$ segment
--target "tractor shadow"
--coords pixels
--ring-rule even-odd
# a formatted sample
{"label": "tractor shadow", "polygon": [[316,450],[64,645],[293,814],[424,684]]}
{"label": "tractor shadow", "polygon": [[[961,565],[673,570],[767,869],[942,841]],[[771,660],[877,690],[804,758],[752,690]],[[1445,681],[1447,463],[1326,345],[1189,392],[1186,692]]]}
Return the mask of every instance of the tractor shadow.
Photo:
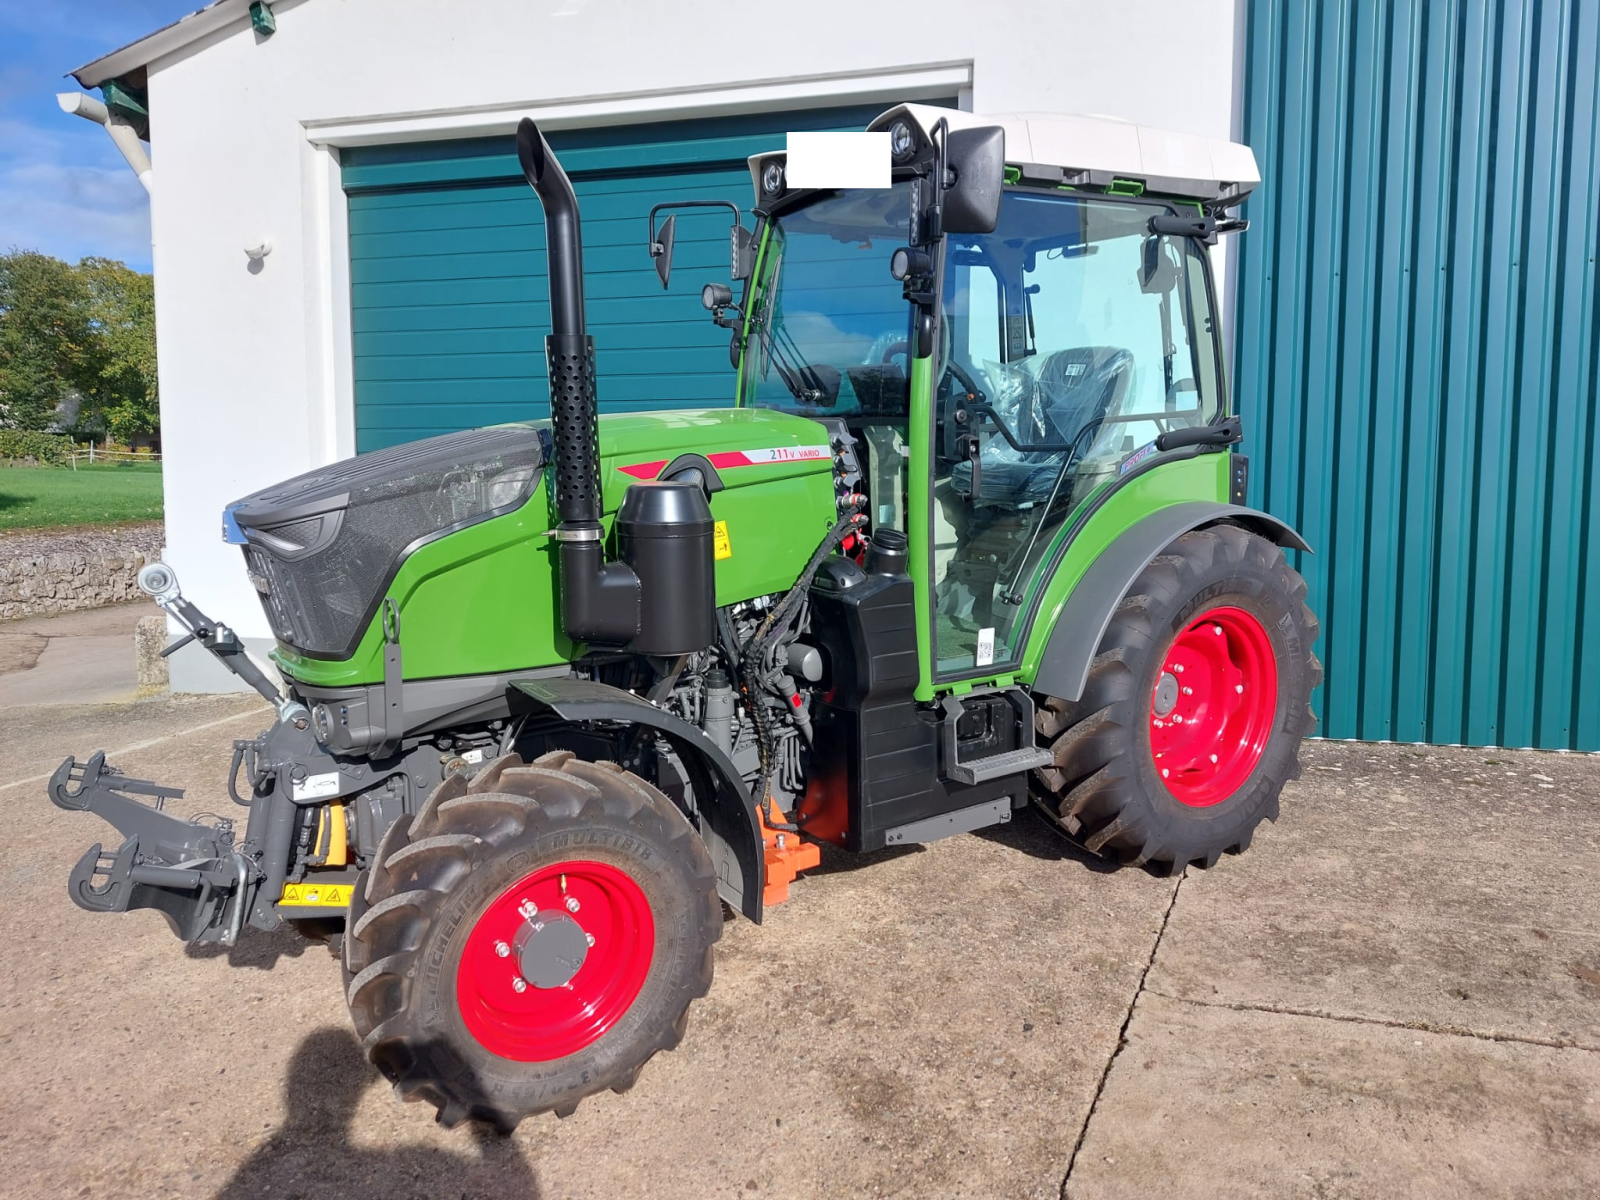
{"label": "tractor shadow", "polygon": [[821,856],[819,865],[803,871],[803,878],[809,878],[865,870],[877,865],[910,855],[922,853],[925,847],[916,844],[887,847],[857,854],[825,842],[818,842]]}
{"label": "tractor shadow", "polygon": [[190,943],[185,946],[184,953],[189,959],[206,960],[226,957],[229,967],[271,971],[281,958],[297,958],[309,952],[321,954],[332,952],[337,958],[337,942],[316,941],[287,926],[269,933],[246,927],[233,947],[226,947],[218,943]]}
{"label": "tractor shadow", "polygon": [[1031,804],[1013,812],[1011,822],[974,831],[974,836],[1045,861],[1072,861],[1094,873],[1109,874],[1123,869],[1121,864],[1097,856],[1069,839],[1055,828]]}
{"label": "tractor shadow", "polygon": [[447,1135],[458,1147],[413,1144],[380,1148],[352,1141],[351,1121],[364,1092],[379,1082],[351,1031],[325,1027],[308,1035],[298,1046],[284,1081],[287,1116],[282,1126],[261,1144],[217,1193],[214,1200],[303,1200],[335,1196],[345,1200],[396,1200],[401,1197],[460,1197],[464,1200],[538,1200],[543,1193],[517,1142],[474,1122]]}
{"label": "tractor shadow", "polygon": [[[1041,860],[1074,862],[1094,873],[1107,874],[1122,870],[1122,864],[1099,857],[1073,842],[1057,830],[1031,805],[1014,811],[1010,822],[974,831],[971,835]],[[859,854],[849,852],[827,843],[820,843],[821,864],[804,872],[806,878],[864,870],[892,860],[925,852],[923,844],[899,845]]]}

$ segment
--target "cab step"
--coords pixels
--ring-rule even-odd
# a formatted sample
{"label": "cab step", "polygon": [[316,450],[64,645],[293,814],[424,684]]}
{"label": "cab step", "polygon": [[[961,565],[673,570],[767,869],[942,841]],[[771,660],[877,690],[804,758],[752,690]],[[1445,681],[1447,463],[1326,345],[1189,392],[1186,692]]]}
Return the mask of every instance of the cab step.
{"label": "cab step", "polygon": [[[1051,753],[1036,743],[1033,697],[1024,689],[1013,686],[1005,688],[981,688],[961,696],[946,696],[941,703],[944,714],[942,741],[944,775],[954,782],[973,785],[1020,774],[1051,764]],[[964,746],[969,756],[961,757]],[[992,753],[982,752],[996,746]]]}

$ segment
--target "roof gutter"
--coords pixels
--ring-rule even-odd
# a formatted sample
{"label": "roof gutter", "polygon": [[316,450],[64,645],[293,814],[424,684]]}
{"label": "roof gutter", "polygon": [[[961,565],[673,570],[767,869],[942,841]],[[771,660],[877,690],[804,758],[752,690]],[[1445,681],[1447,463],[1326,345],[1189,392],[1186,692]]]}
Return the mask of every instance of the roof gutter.
{"label": "roof gutter", "polygon": [[148,193],[152,191],[152,164],[138,135],[132,127],[113,115],[104,103],[85,94],[68,92],[57,94],[58,105],[64,112],[82,117],[102,126]]}
{"label": "roof gutter", "polygon": [[213,0],[202,8],[136,41],[72,71],[72,76],[85,88],[97,87],[150,64],[157,59],[182,51],[207,35],[236,21],[249,21],[249,0]]}

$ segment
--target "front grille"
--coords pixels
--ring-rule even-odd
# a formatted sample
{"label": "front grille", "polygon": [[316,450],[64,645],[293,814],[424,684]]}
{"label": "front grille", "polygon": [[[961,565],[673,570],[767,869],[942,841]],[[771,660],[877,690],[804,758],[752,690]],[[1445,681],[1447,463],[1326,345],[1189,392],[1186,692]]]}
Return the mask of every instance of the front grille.
{"label": "front grille", "polygon": [[523,426],[481,430],[429,439],[326,468],[253,495],[234,510],[248,543],[245,549],[247,567],[262,593],[263,608],[278,640],[313,657],[343,658],[353,652],[406,555],[427,540],[518,508],[531,496],[545,457],[542,429]]}

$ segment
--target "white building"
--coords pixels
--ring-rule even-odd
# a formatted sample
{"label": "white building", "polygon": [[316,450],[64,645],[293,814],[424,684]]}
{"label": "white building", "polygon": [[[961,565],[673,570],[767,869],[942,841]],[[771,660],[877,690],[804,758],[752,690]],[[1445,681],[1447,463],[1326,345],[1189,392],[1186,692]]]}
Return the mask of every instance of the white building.
{"label": "white building", "polygon": [[[509,135],[524,114],[551,131],[584,201],[588,273],[608,278],[589,290],[603,404],[716,402],[732,396],[725,355],[696,300],[726,242],[725,223],[707,221],[697,262],[682,231],[672,292],[662,295],[644,250],[648,202],[693,194],[751,203],[744,154],[780,146],[787,128],[861,127],[864,113],[904,99],[938,100],[977,112],[1090,112],[1212,137],[1236,136],[1244,0],[991,0],[981,3],[826,0],[760,10],[698,0],[651,4],[628,0],[277,0],[253,19],[249,0],[224,0],[74,72],[87,89],[119,82],[148,108],[153,166],[152,214],[166,478],[167,555],[192,599],[253,641],[270,635],[237,551],[220,540],[223,506],[269,483],[379,444],[543,412],[543,265],[536,203],[516,177]],[[194,649],[173,659],[175,690],[212,690],[234,682]]]}

